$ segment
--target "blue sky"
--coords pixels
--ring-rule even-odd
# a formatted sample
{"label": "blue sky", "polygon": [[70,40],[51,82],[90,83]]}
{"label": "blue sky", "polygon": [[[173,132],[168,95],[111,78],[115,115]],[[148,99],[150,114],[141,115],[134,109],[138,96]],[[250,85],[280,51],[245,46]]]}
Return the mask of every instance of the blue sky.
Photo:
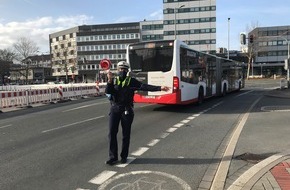
{"label": "blue sky", "polygon": [[[162,19],[163,0],[0,0],[0,49],[9,48],[20,37],[27,37],[35,41],[43,53],[49,51],[49,34],[80,25],[85,24],[91,25],[96,24],[130,22],[136,22],[144,20],[158,20]],[[217,47],[228,47],[228,18],[230,18],[230,50],[240,50],[239,39],[240,32],[247,32],[254,26],[271,26],[290,25],[290,17],[289,4],[288,0],[280,0],[278,4],[277,1],[269,0],[217,0]]]}

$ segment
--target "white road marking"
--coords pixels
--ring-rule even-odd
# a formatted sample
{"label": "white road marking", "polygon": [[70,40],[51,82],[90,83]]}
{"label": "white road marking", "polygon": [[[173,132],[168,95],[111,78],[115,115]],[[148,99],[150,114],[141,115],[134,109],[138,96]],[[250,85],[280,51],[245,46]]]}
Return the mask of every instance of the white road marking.
{"label": "white road marking", "polygon": [[144,153],[150,148],[147,147],[141,147],[136,151],[131,153],[131,155],[138,156],[140,156]]}
{"label": "white road marking", "polygon": [[[162,172],[152,171],[146,171],[142,170],[144,171],[134,171],[127,173],[120,174],[115,176],[102,184],[98,189],[99,190],[116,189],[113,187],[109,188],[109,185],[123,178],[123,182],[128,176],[135,176],[142,175],[140,176],[148,175],[152,175],[160,176],[168,178],[169,181],[172,180],[181,186],[177,189],[190,190],[191,190],[191,187],[184,181],[182,179],[170,174]],[[160,189],[162,188],[157,188]],[[116,185],[115,187],[117,187]]]}
{"label": "white road marking", "polygon": [[191,120],[184,120],[180,121],[183,123],[187,123]]}
{"label": "white road marking", "polygon": [[246,94],[253,92],[255,90],[252,90],[245,92],[234,97],[235,98],[237,98]]}
{"label": "white road marking", "polygon": [[154,139],[150,141],[147,145],[152,147],[153,146],[157,144],[160,140],[161,139]]}
{"label": "white road marking", "polygon": [[[109,182],[113,179],[109,179],[118,172],[110,171],[103,171],[102,173],[98,175],[94,178],[89,181],[91,183],[95,184],[102,185],[102,186],[107,183],[111,183]],[[181,122],[176,124],[172,127],[168,129],[166,133],[162,133],[160,137],[164,139],[165,138],[172,132],[173,132],[182,126],[186,123],[187,123],[191,120],[199,116],[202,112],[201,113],[192,115],[185,120],[181,121]],[[147,147],[141,147],[136,151],[131,153],[131,155],[138,156],[140,156],[150,149]],[[118,167],[123,168],[130,164],[130,163],[136,159],[137,158],[132,157],[128,157],[127,163],[123,164],[118,164],[114,166]],[[149,147],[153,147],[155,145],[159,142],[160,142],[160,139],[153,139],[147,144]],[[184,184],[185,189],[191,190],[189,189],[191,189],[186,183],[182,182],[183,181],[179,179],[174,177],[178,182],[179,180],[183,186]],[[158,174],[157,173],[162,175],[169,176],[169,174],[165,174],[158,172],[153,172],[154,174]],[[133,174],[134,175],[139,173],[138,170],[137,172],[133,172],[129,173],[129,175]],[[182,156],[178,156],[179,159],[184,159],[184,157]],[[145,173],[151,173],[151,171],[145,171]],[[143,107],[149,106],[151,105],[146,105],[144,106],[140,106]],[[79,190],[84,190],[82,189],[76,189]],[[144,172],[143,170],[141,173]],[[101,189],[104,188],[103,186]]]}
{"label": "white road marking", "polygon": [[132,157],[128,157],[127,159],[127,163],[121,164],[123,163],[115,165],[117,167],[124,168],[125,167],[137,158]]}
{"label": "white road marking", "polygon": [[171,133],[163,133],[163,135],[162,133],[160,137],[164,139],[165,138]]}
{"label": "white road marking", "polygon": [[7,125],[0,127],[0,129],[6,128],[12,126],[12,124],[8,124],[10,125]]}
{"label": "white road marking", "polygon": [[86,189],[78,188],[75,190],[89,190],[91,189]]}
{"label": "white road marking", "polygon": [[212,108],[214,108],[218,106],[224,102],[222,101],[212,106]]}
{"label": "white road marking", "polygon": [[95,184],[99,185],[103,183],[117,173],[118,172],[112,171],[108,171],[106,170],[104,171],[89,181],[89,183]]}
{"label": "white road marking", "polygon": [[42,131],[42,133],[45,133],[60,129],[61,129],[75,125],[83,123],[94,120],[99,119],[104,117],[106,116],[101,116],[97,117],[88,119],[73,123],[65,125],[55,128]]}
{"label": "white road marking", "polygon": [[110,102],[99,102],[101,103],[96,103],[82,106],[70,109],[62,111],[63,112],[67,112],[76,110],[85,108],[90,107],[96,105],[105,104]]}
{"label": "white road marking", "polygon": [[243,116],[235,128],[228,143],[223,156],[219,165],[216,173],[213,180],[210,190],[219,190],[224,188],[225,183],[231,161],[231,159],[234,153],[235,148],[242,130],[249,116],[251,111],[255,105],[259,102],[262,97],[260,97],[254,102]]}
{"label": "white road marking", "polygon": [[171,133],[178,129],[179,128],[172,128],[174,127],[167,129],[167,132]]}
{"label": "white road marking", "polygon": [[179,124],[175,124],[173,127],[179,128],[185,124],[183,123],[177,123]]}

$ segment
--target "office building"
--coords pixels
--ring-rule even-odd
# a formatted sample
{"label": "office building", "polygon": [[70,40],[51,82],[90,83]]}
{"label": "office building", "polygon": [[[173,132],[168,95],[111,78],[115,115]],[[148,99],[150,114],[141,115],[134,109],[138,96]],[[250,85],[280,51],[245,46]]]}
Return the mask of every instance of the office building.
{"label": "office building", "polygon": [[163,6],[164,34],[164,39],[179,39],[186,42],[191,47],[199,51],[204,51],[210,53],[215,53],[216,47],[216,0],[164,0]]}
{"label": "office building", "polygon": [[140,22],[133,22],[131,23],[105,24],[99,25],[84,25],[56,33],[50,35],[50,46],[53,58],[52,57],[53,69],[53,75],[59,78],[59,80],[64,80],[67,82],[93,82],[96,80],[103,81],[106,76],[101,71],[99,64],[102,59],[109,59],[112,63],[112,69],[115,69],[117,61],[118,62],[126,59],[126,48],[128,44],[140,41]]}
{"label": "office building", "polygon": [[264,77],[270,77],[274,75],[281,76],[286,74],[286,70],[284,69],[285,61],[289,55],[290,31],[290,26],[274,26],[270,27],[258,27],[253,30],[249,32],[248,37],[249,41],[248,46],[249,51],[253,50],[254,55],[253,66],[253,75],[260,75]]}
{"label": "office building", "polygon": [[113,71],[117,62],[126,59],[126,48],[128,44],[143,41],[178,39],[185,41],[191,47],[197,50],[215,54],[216,44],[216,0],[163,0],[163,20],[144,21],[127,23],[92,25],[84,25],[51,34],[50,35],[50,49],[52,56],[52,62],[53,76],[66,82],[91,82],[96,80],[101,81],[106,80],[106,77],[99,68],[99,64],[102,59],[109,59],[112,63]]}

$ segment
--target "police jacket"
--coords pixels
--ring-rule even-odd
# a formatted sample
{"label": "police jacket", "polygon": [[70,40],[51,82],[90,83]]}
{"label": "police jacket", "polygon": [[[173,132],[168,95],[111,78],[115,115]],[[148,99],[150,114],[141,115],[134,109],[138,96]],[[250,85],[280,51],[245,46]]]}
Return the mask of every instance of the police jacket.
{"label": "police jacket", "polygon": [[136,79],[128,76],[122,81],[118,78],[120,77],[113,78],[112,82],[110,84],[108,81],[105,91],[106,94],[110,94],[110,98],[109,98],[112,104],[112,105],[123,106],[128,107],[126,106],[132,107],[133,105],[133,101],[134,93],[136,90],[147,91],[161,91],[161,86],[157,86],[145,84],[142,83]]}

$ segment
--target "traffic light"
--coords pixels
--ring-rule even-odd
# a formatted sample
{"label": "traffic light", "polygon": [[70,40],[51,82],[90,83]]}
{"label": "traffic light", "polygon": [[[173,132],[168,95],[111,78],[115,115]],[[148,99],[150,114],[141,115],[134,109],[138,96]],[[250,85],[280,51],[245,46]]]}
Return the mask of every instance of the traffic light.
{"label": "traffic light", "polygon": [[246,34],[242,33],[240,35],[240,43],[243,45],[247,44],[246,43]]}
{"label": "traffic light", "polygon": [[254,35],[251,34],[249,38],[249,42],[252,43],[254,42]]}

